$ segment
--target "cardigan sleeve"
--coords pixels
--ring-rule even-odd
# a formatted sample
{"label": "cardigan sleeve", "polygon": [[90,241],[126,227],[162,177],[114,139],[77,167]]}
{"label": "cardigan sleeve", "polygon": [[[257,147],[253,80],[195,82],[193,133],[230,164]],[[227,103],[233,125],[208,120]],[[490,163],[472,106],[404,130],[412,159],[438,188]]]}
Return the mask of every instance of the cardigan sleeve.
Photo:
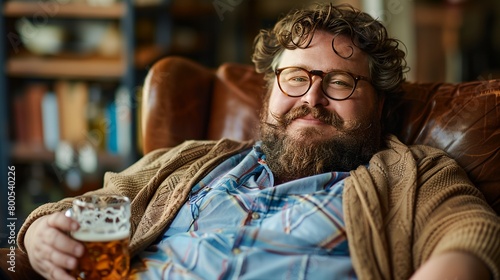
{"label": "cardigan sleeve", "polygon": [[[106,172],[104,179],[104,187],[87,193],[85,194],[111,194],[128,196],[132,201],[147,181],[156,171],[160,165],[160,159],[166,157],[170,153],[175,152],[175,149],[160,149],[147,154],[135,163],[120,173]],[[24,238],[27,230],[32,223],[38,218],[57,212],[65,211],[72,206],[73,197],[69,197],[57,202],[53,202],[42,205],[30,213],[20,229],[17,238],[17,243],[20,249],[26,253]],[[118,177],[116,176],[129,177],[131,183],[124,187],[123,185],[117,186],[112,182],[112,178]]]}
{"label": "cardigan sleeve", "polygon": [[500,246],[498,239],[500,232],[500,223],[499,218],[487,203],[482,194],[470,181],[462,168],[442,151],[428,146],[406,146],[394,137],[389,137],[387,143],[388,149],[380,152],[373,157],[368,168],[361,166],[345,181],[344,196],[344,214],[351,256],[355,270],[360,279],[382,278],[387,279],[407,279],[430,257],[444,252],[460,250],[471,254],[482,260],[489,268],[495,278],[499,280]]}
{"label": "cardigan sleeve", "polygon": [[463,169],[452,159],[444,155],[437,155],[433,157],[423,157],[418,163],[421,175],[419,181],[419,186],[416,191],[414,235],[414,266],[418,267],[432,256],[451,251],[461,251],[469,253],[481,259],[489,268],[495,279],[500,279],[500,245],[498,241],[500,236],[500,219],[487,203],[480,191],[472,185]]}
{"label": "cardigan sleeve", "polygon": [[[103,188],[85,194],[111,194],[128,196],[131,200],[131,236],[134,237],[136,230],[140,227],[147,209],[156,193],[158,188],[163,184],[168,176],[174,176],[168,182],[167,192],[172,191],[186,169],[190,167],[195,171],[199,170],[203,171],[227,156],[252,145],[252,141],[240,142],[223,139],[217,142],[213,141],[187,141],[175,147],[155,150],[147,154],[135,163],[120,173],[109,172],[105,174]],[[64,211],[71,207],[73,198],[66,198],[58,202],[45,204],[34,210],[28,217],[18,233],[17,241],[20,249],[26,253],[24,241],[25,234],[30,225],[38,218],[56,212]],[[134,238],[129,246],[135,245]],[[201,158],[195,165],[191,163]],[[200,168],[206,164],[205,168]]]}

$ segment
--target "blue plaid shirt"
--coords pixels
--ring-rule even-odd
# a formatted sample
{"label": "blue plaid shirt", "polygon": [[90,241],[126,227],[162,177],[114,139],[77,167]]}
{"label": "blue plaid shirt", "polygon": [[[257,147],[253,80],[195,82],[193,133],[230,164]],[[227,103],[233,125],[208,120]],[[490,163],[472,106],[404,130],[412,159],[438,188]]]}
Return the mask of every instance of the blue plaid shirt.
{"label": "blue plaid shirt", "polygon": [[253,148],[230,158],[217,167],[193,188],[188,200],[158,243],[151,246],[139,255],[139,259],[133,262],[130,279],[333,279],[356,279],[349,254],[342,209],[342,200],[343,180],[350,174],[346,172],[334,172],[321,174],[288,182],[275,186],[272,172],[266,164],[265,157],[258,142]]}

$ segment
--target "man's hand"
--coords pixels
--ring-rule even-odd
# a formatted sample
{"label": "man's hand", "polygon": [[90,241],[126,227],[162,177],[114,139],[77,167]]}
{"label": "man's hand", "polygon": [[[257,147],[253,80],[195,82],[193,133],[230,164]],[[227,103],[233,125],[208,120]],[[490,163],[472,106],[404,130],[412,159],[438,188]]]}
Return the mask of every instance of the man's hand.
{"label": "man's hand", "polygon": [[24,240],[29,259],[32,266],[36,271],[47,279],[68,280],[74,279],[74,277],[70,276],[66,270],[70,270],[76,267],[77,262],[77,258],[83,254],[84,248],[82,244],[73,239],[65,233],[79,228],[78,223],[72,219],[65,216],[61,211],[47,216],[42,217],[36,220],[28,229]]}
{"label": "man's hand", "polygon": [[455,251],[445,253],[432,257],[421,266],[412,277],[411,280],[434,280],[432,279],[441,280],[475,280],[484,279],[486,280],[491,279],[491,273],[483,262],[475,256],[463,252]]}

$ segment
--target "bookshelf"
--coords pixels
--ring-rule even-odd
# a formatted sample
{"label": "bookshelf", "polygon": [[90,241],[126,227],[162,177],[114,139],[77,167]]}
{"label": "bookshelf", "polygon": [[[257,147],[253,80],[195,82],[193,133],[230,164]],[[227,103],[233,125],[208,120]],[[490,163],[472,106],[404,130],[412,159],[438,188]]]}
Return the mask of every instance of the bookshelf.
{"label": "bookshelf", "polygon": [[[211,1],[196,0],[189,2],[170,0],[127,0],[119,0],[107,6],[92,6],[85,3],[90,0],[47,1],[25,0],[0,0],[0,30],[8,37],[0,45],[0,89],[1,93],[0,98],[0,165],[5,169],[10,165],[15,165],[19,170],[19,204],[28,201],[26,197],[38,183],[47,181],[66,196],[79,194],[102,186],[102,176],[105,171],[119,171],[133,163],[141,156],[140,145],[138,138],[139,125],[136,119],[140,107],[138,94],[144,78],[151,65],[160,58],[166,55],[184,55],[209,65],[214,65],[214,51],[217,41],[215,35],[219,22]],[[89,92],[96,85],[101,86],[103,98],[109,101],[120,89],[127,92],[131,119],[129,123],[129,152],[125,154],[112,152],[105,146],[97,148],[95,159],[99,165],[98,174],[83,175],[83,185],[78,190],[72,189],[56,166],[56,161],[60,154],[57,149],[49,148],[44,144],[20,141],[16,133],[15,101],[18,96],[26,94],[25,90],[32,84],[42,84],[57,97],[56,88],[61,87],[81,86],[84,82]],[[37,54],[22,44],[19,32],[15,24],[16,20],[24,18],[43,24],[47,22],[43,16],[36,18],[41,13],[45,13],[50,20],[67,23],[69,28],[73,22],[83,21],[92,22],[111,22],[116,24],[121,35],[121,52],[117,55],[108,55],[64,50],[48,54]],[[185,45],[186,34],[181,33],[186,30],[195,30],[195,40],[188,41],[191,45]],[[56,7],[42,9],[39,5],[50,5],[50,3],[61,3]],[[4,232],[0,229],[0,245],[5,245]],[[48,202],[48,195],[36,199],[39,203]],[[6,183],[7,171],[0,173],[0,179]],[[86,99],[89,105],[96,103],[89,94]],[[6,184],[1,184],[0,191],[6,193]],[[148,22],[147,29],[139,28],[143,22]],[[25,213],[19,212],[21,226]],[[5,220],[5,211],[1,210],[1,218]],[[44,195],[45,188],[38,191]],[[150,35],[145,40],[144,32]],[[87,129],[92,129],[89,123]]]}
{"label": "bookshelf", "polygon": [[[104,6],[92,6],[83,1],[39,1],[12,0],[0,2],[0,29],[5,35],[0,46],[0,62],[2,66],[0,72],[0,165],[3,171],[0,176],[1,182],[7,182],[7,167],[13,165],[17,171],[17,196],[19,225],[30,210],[40,204],[57,198],[46,193],[60,193],[64,195],[76,195],[102,186],[102,176],[105,171],[120,171],[138,158],[137,139],[136,106],[138,85],[142,84],[142,78],[137,71],[137,67],[146,67],[165,54],[154,43],[137,49],[134,30],[137,10],[142,8],[135,6],[134,0],[124,0]],[[19,140],[15,132],[16,118],[13,103],[18,96],[26,94],[25,90],[31,83],[45,85],[51,93],[56,91],[56,83],[66,82],[66,86],[87,84],[87,89],[102,86],[102,94],[108,101],[115,102],[114,97],[118,90],[124,90],[127,94],[130,114],[128,134],[129,150],[125,153],[110,152],[107,148],[95,147],[95,161],[98,165],[93,173],[85,173],[80,165],[70,166],[63,173],[56,163],[58,151],[43,144]],[[68,30],[77,22],[105,23],[115,27],[120,37],[120,48],[117,54],[90,53],[64,49],[56,53],[46,54],[35,53],[25,46],[15,23],[21,19],[26,19],[39,26],[54,22],[61,23],[68,23]],[[71,174],[79,174],[79,186],[75,189],[68,181],[69,173],[79,168],[83,170]],[[2,195],[2,205],[7,205],[7,184],[1,183],[0,188]],[[167,3],[158,3],[153,5],[156,9],[166,11]],[[0,245],[6,246],[4,228],[0,233]],[[29,117],[31,110],[27,107],[20,111],[26,113],[21,117]],[[75,148],[76,158],[72,164],[84,157]],[[6,211],[2,208],[0,218],[5,221]],[[74,118],[69,120],[70,126],[79,118]],[[32,206],[26,206],[26,201],[33,202]],[[39,5],[58,5],[43,8]],[[89,95],[86,102],[93,102]],[[42,183],[50,186],[50,191]]]}
{"label": "bookshelf", "polygon": [[[120,55],[111,57],[99,55],[80,55],[76,53],[58,53],[54,55],[40,55],[27,51],[20,43],[19,50],[13,53],[6,48],[2,52],[5,68],[2,77],[16,78],[20,80],[25,79],[45,79],[47,83],[56,79],[95,81],[104,80],[113,80],[127,89],[131,98],[136,88],[136,77],[133,69],[135,61],[134,47],[134,7],[131,0],[127,0],[103,6],[92,6],[84,2],[42,2],[49,6],[44,9],[38,1],[21,1],[11,0],[2,3],[2,21],[4,25],[7,20],[13,21],[20,18],[32,18],[41,26],[47,23],[47,19],[82,20],[104,20],[117,22],[121,27],[123,48]],[[27,151],[24,158],[26,161],[26,155],[30,155],[35,162],[46,157],[40,149],[32,149],[25,144],[21,145],[15,141],[10,145],[15,147],[7,157],[16,161],[21,150]],[[12,92],[12,89],[23,85],[22,83],[9,86],[6,79],[2,85],[3,92]],[[12,38],[19,40],[19,35],[12,33],[12,26],[2,26]],[[129,162],[138,155],[131,153],[125,162]],[[131,125],[135,127],[135,123],[132,121]],[[5,48],[6,43],[1,47]],[[134,141],[134,137],[129,138]]]}

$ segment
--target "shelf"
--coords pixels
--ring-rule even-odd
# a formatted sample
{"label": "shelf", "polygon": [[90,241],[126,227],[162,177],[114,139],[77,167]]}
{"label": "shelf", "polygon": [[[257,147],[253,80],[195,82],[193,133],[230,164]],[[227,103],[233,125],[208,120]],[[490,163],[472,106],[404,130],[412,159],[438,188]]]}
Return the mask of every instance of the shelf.
{"label": "shelf", "polygon": [[[6,72],[9,76],[20,77],[29,77],[54,78],[64,77],[83,78],[120,78],[124,75],[125,65],[123,61],[119,58],[114,58],[79,56],[72,56],[67,54],[62,56],[50,57],[43,57],[30,54],[26,50],[22,55],[14,56],[7,59],[6,68]],[[158,45],[145,45],[136,47],[134,62],[136,69],[143,69],[163,56],[167,54],[166,48]]]}
{"label": "shelf", "polygon": [[52,78],[120,78],[124,75],[125,69],[125,63],[121,58],[82,57],[83,58],[46,57],[34,56],[29,55],[25,56],[19,56],[8,58],[6,65],[6,71],[7,75],[17,77],[29,77]]}
{"label": "shelf", "polygon": [[[79,18],[97,18],[118,19],[124,16],[126,12],[126,6],[124,2],[120,2],[105,6],[93,6],[83,3],[79,3],[77,2],[61,4],[54,2],[53,3],[58,8],[51,8],[55,11],[50,13],[50,16],[60,18],[64,17]],[[35,1],[9,1],[4,4],[3,10],[3,14],[8,17],[17,17],[38,15],[45,10],[40,3],[47,3],[49,2]]]}
{"label": "shelf", "polygon": [[[32,161],[51,163],[49,162],[54,162],[55,158],[54,152],[48,150],[41,146],[27,144],[25,143],[17,143],[12,146],[11,155],[12,160],[19,163],[26,162],[34,162]],[[98,161],[101,166],[111,167],[114,166],[119,166],[123,165],[123,157],[117,155],[111,154],[104,152],[99,152],[98,157]]]}
{"label": "shelf", "polygon": [[171,16],[175,18],[182,19],[190,19],[202,17],[207,16],[211,16],[216,15],[216,11],[213,5],[209,4],[203,4],[199,3],[198,5],[190,4],[182,4],[182,2],[176,2],[176,4],[173,4],[170,9],[171,11]]}

